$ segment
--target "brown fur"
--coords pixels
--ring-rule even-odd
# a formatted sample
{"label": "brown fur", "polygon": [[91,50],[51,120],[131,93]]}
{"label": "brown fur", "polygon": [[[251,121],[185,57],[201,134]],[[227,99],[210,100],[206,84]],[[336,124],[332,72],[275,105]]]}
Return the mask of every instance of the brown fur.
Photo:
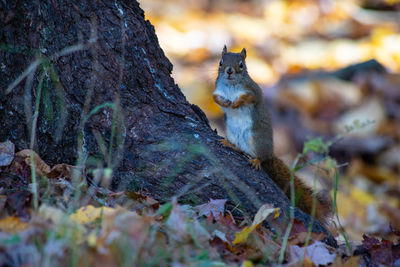
{"label": "brown fur", "polygon": [[255,102],[255,98],[254,94],[248,93],[247,93],[239,96],[232,104],[232,108],[238,108],[246,104],[251,104]]}
{"label": "brown fur", "polygon": [[222,97],[218,95],[213,95],[213,98],[215,102],[219,105],[223,107],[229,107],[231,105],[231,101],[227,100]]}

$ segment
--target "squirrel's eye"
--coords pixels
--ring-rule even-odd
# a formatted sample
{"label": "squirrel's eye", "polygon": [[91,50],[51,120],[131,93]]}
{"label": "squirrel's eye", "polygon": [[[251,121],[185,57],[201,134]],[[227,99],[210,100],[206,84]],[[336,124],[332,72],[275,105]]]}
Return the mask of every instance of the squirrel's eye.
{"label": "squirrel's eye", "polygon": [[222,58],[219,64],[221,67],[223,63],[223,60]]}
{"label": "squirrel's eye", "polygon": [[240,61],[239,66],[240,69],[243,69],[244,66],[242,61]]}

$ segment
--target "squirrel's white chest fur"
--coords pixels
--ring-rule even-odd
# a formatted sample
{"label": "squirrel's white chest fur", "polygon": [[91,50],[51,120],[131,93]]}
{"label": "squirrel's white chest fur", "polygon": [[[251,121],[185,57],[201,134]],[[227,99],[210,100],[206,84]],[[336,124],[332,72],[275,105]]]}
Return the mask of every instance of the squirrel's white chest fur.
{"label": "squirrel's white chest fur", "polygon": [[[226,116],[226,136],[229,141],[241,150],[246,153],[253,157],[256,157],[252,132],[253,122],[252,114],[254,107],[253,105],[248,105],[238,108],[234,109],[229,107],[227,108],[222,108]],[[216,88],[213,94],[219,95],[232,102],[234,102],[238,97],[247,92],[243,88],[221,82],[217,82]]]}

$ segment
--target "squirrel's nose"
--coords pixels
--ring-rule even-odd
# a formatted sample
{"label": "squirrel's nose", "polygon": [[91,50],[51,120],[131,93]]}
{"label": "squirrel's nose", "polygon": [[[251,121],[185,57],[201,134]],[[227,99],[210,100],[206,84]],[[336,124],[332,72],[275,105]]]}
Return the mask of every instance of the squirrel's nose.
{"label": "squirrel's nose", "polygon": [[232,67],[228,67],[226,71],[227,74],[229,75],[233,74],[233,70]]}

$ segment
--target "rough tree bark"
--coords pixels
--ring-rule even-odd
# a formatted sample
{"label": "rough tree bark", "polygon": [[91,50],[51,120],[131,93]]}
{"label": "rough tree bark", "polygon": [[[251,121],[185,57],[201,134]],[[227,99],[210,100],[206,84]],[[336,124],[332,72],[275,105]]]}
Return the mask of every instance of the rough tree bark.
{"label": "rough tree bark", "polygon": [[[204,114],[197,106],[189,104],[170,75],[172,66],[159,46],[153,25],[144,19],[144,14],[136,1],[73,1],[35,0],[23,3],[12,1],[0,2],[0,114],[1,121],[0,141],[11,140],[18,149],[31,147],[31,140],[36,140],[32,146],[47,163],[54,164],[64,162],[72,164],[85,164],[88,169],[108,167],[113,169],[112,188],[117,189],[146,191],[152,196],[162,201],[178,195],[182,200],[206,202],[211,198],[215,199],[228,198],[232,207],[240,203],[240,209],[253,215],[262,203],[274,203],[286,212],[290,202],[264,172],[252,170],[245,156],[220,145],[218,135],[210,127]],[[296,209],[295,217],[308,225],[310,217]],[[317,221],[314,225],[314,232],[326,231]],[[333,238],[329,235],[330,244],[335,244]]]}

